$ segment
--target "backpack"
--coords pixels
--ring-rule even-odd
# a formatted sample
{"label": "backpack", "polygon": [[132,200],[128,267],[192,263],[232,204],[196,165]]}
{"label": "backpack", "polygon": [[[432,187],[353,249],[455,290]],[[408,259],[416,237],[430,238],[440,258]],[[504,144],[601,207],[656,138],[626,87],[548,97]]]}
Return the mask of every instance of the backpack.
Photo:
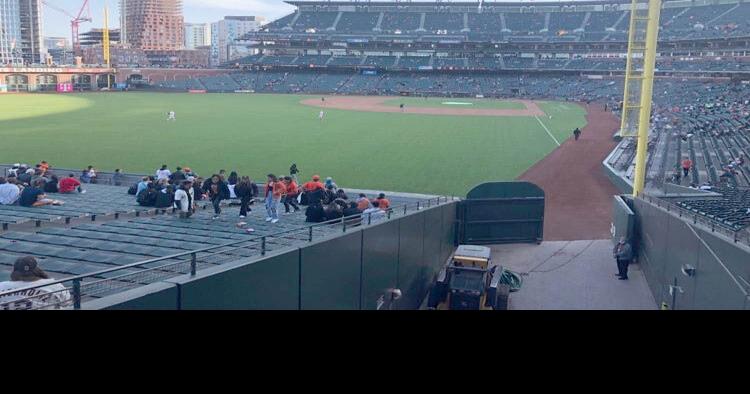
{"label": "backpack", "polygon": [[138,187],[138,184],[134,184],[128,189],[127,193],[130,195],[136,195]]}

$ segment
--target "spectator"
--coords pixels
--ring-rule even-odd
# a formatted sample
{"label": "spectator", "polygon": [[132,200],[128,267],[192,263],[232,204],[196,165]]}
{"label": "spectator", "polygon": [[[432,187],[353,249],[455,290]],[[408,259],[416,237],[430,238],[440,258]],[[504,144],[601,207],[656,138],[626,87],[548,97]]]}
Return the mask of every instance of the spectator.
{"label": "spectator", "polygon": [[91,179],[89,170],[87,169],[83,169],[80,177],[80,181],[83,183],[91,183]]}
{"label": "spectator", "polygon": [[681,163],[681,164],[683,171],[683,176],[687,178],[693,165],[692,161],[688,157],[684,157],[684,158]]}
{"label": "spectator", "polygon": [[177,185],[181,185],[181,182],[187,179],[187,177],[183,171],[181,167],[177,166],[179,167],[176,167],[176,171],[174,173],[170,174],[170,183]]}
{"label": "spectator", "polygon": [[338,204],[333,203],[324,206],[324,210],[326,221],[336,220],[343,217],[343,211],[342,207]]}
{"label": "spectator", "polygon": [[333,191],[336,192],[338,188],[337,184],[333,181],[332,177],[327,177],[325,183],[326,188],[328,188],[328,186],[332,186]]}
{"label": "spectator", "polygon": [[71,193],[77,189],[79,193],[86,193],[86,192],[80,182],[76,179],[75,174],[68,174],[68,178],[63,178],[60,182],[60,193]]}
{"label": "spectator", "polygon": [[17,177],[19,173],[19,169],[21,165],[22,164],[16,163],[14,164],[13,164],[12,168],[8,170],[8,177],[13,176]]}
{"label": "spectator", "polygon": [[161,181],[162,179],[166,179],[168,180],[172,174],[167,165],[165,164],[163,165],[162,165],[160,169],[156,171],[155,176],[157,181]]}
{"label": "spectator", "polygon": [[290,214],[290,206],[294,207],[294,212],[298,212],[300,209],[297,203],[297,198],[299,194],[299,189],[297,183],[293,180],[291,176],[285,176],[284,179],[284,184],[286,188],[286,193],[283,199],[283,201],[285,208],[285,214]]}
{"label": "spectator", "polygon": [[325,212],[321,203],[318,202],[314,204],[310,204],[306,210],[305,214],[306,216],[306,222],[316,223],[320,223],[325,221]]}
{"label": "spectator", "polygon": [[300,172],[296,164],[297,163],[292,163],[292,164],[289,171],[290,175],[294,181],[295,183],[299,184],[298,175]]}
{"label": "spectator", "polygon": [[226,170],[222,169],[221,168],[218,175],[222,181],[225,181],[226,179]]}
{"label": "spectator", "polygon": [[316,190],[325,190],[325,186],[324,184],[320,182],[320,176],[315,174],[312,178],[312,180],[308,182],[303,185],[303,191],[306,192],[310,192]]}
{"label": "spectator", "polygon": [[235,187],[235,193],[240,200],[240,218],[245,218],[251,210],[249,207],[253,200],[258,194],[258,189],[256,184],[250,180],[250,178],[244,175],[240,180],[240,181]]}
{"label": "spectator", "polygon": [[[29,309],[65,309],[70,307],[71,295],[62,284],[50,284],[55,281],[39,267],[36,259],[30,255],[16,259],[9,281],[0,282],[0,293],[16,290],[19,291],[0,297],[0,310]],[[31,289],[29,287],[38,286],[46,284],[50,285]]]}
{"label": "spectator", "polygon": [[116,169],[112,177],[112,181],[115,186],[121,186],[124,179],[124,175],[122,174],[120,169]]}
{"label": "spectator", "polygon": [[155,205],[158,192],[154,184],[150,182],[148,183],[146,188],[137,194],[136,200],[139,205],[147,207],[152,207]]}
{"label": "spectator", "polygon": [[186,177],[192,177],[197,178],[197,174],[194,173],[190,168],[186,167],[182,169]]}
{"label": "spectator", "polygon": [[370,201],[365,194],[361,193],[360,192],[358,200],[357,198],[357,208],[362,212],[372,207],[372,205]]}
{"label": "spectator", "polygon": [[346,219],[346,225],[357,225],[361,224],[362,219],[361,214],[362,216],[362,211],[360,211],[356,202],[351,202],[347,208],[343,212],[343,214]]}
{"label": "spectator", "polygon": [[224,200],[229,199],[230,193],[227,185],[219,175],[213,175],[211,179],[208,180],[204,186],[204,191],[210,199],[214,209],[214,214],[213,219],[218,219],[222,211],[220,205],[221,201]]}
{"label": "spectator", "polygon": [[44,187],[43,189],[45,193],[58,193],[59,189],[58,184],[59,180],[57,176],[53,174],[49,174],[49,180],[45,182]]}
{"label": "spectator", "polygon": [[187,179],[193,181],[193,189],[194,193],[195,201],[199,201],[203,200],[207,197],[206,196],[202,187],[203,183],[204,184],[203,180],[204,181],[202,177],[192,178],[194,177],[190,177]]}
{"label": "spectator", "polygon": [[50,180],[46,175],[44,171],[38,168],[37,168],[32,176],[31,181],[28,183],[32,184],[36,184],[36,181],[40,179],[44,181],[46,183],[45,184]]}
{"label": "spectator", "polygon": [[26,207],[39,207],[49,205],[62,205],[62,202],[50,199],[49,200],[42,189],[44,185],[44,181],[40,179],[32,186],[26,187],[21,193],[19,200],[19,205]]}
{"label": "spectator", "polygon": [[39,163],[39,168],[44,172],[46,173],[50,168],[50,165],[45,161],[41,161],[40,165]]}
{"label": "spectator", "polygon": [[227,180],[228,185],[232,186],[236,185],[239,181],[239,177],[236,171],[232,171],[229,176]]}
{"label": "spectator", "polygon": [[155,207],[159,209],[165,209],[173,206],[174,204],[175,191],[173,185],[167,185],[158,191],[155,203]]}
{"label": "spectator", "polygon": [[32,178],[35,173],[35,169],[27,169],[27,170],[19,175],[18,174],[17,180],[22,184],[26,185],[30,185],[32,182],[31,183]]}
{"label": "spectator", "polygon": [[348,197],[343,189],[338,189],[336,192],[336,199],[347,200],[348,200]]}
{"label": "spectator", "polygon": [[18,186],[7,181],[5,177],[0,177],[0,205],[11,205],[15,204],[19,197],[21,192]]}
{"label": "spectator", "polygon": [[334,188],[332,184],[327,184],[326,187],[323,197],[323,204],[331,204],[336,198],[336,194]]}
{"label": "spectator", "polygon": [[136,196],[138,196],[143,190],[147,189],[149,185],[151,182],[150,178],[143,176],[141,180],[137,185]]}
{"label": "spectator", "polygon": [[265,197],[266,201],[266,208],[268,215],[266,219],[267,222],[277,223],[279,221],[278,210],[281,199],[286,194],[286,187],[274,174],[268,174],[268,181],[266,185]]}
{"label": "spectator", "polygon": [[379,203],[378,205],[381,210],[386,211],[390,209],[391,204],[389,200],[386,197],[384,193],[380,193],[376,201]]}
{"label": "spectator", "polygon": [[187,219],[192,215],[195,209],[194,204],[193,186],[191,181],[186,180],[181,182],[179,189],[175,192],[174,199],[174,207],[179,210],[179,217],[182,219]]}
{"label": "spectator", "polygon": [[370,224],[379,222],[385,219],[386,216],[384,210],[381,209],[379,200],[372,201],[372,207],[362,212],[363,221],[364,219]]}
{"label": "spectator", "polygon": [[615,247],[613,253],[616,260],[617,261],[618,273],[616,276],[618,276],[620,280],[628,280],[628,266],[633,257],[632,247],[625,237],[621,237],[618,243]]}
{"label": "spectator", "polygon": [[575,128],[575,130],[573,132],[575,140],[576,141],[578,141],[580,137],[581,133],[581,130],[579,128]]}
{"label": "spectator", "polygon": [[90,183],[94,184],[98,183],[97,178],[97,173],[93,166],[88,166],[87,171],[88,169],[88,176],[90,180]]}

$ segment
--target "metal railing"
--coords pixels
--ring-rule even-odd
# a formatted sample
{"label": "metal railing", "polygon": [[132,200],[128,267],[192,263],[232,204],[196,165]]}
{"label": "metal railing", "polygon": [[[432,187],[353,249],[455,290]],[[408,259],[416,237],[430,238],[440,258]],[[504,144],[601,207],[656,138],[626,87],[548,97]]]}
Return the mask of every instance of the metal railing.
{"label": "metal railing", "polygon": [[736,230],[725,224],[719,221],[706,216],[705,214],[688,209],[666,200],[656,197],[645,195],[642,199],[657,207],[670,213],[676,214],[679,217],[691,220],[693,224],[698,224],[706,228],[712,232],[721,234],[732,239],[734,243],[738,243],[750,247],[750,228],[745,228],[740,230]]}
{"label": "metal railing", "polygon": [[426,209],[444,205],[459,199],[442,196],[393,206],[384,212],[375,212],[349,216],[314,224],[297,227],[280,232],[222,244],[138,262],[45,283],[41,285],[31,285],[21,290],[16,289],[0,293],[0,299],[17,294],[45,288],[61,287],[41,294],[34,294],[15,301],[0,302],[0,310],[17,309],[80,309],[83,302],[89,301],[182,275],[195,276],[199,270],[243,259],[262,257],[268,253],[288,250],[309,243],[334,237],[352,230],[380,223]]}

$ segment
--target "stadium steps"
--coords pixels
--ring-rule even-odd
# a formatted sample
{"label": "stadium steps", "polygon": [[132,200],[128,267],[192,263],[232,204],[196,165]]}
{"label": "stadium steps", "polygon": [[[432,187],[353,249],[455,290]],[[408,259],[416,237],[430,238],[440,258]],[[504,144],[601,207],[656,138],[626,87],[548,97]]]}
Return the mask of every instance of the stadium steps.
{"label": "stadium steps", "polygon": [[[615,30],[617,30],[618,26],[625,20],[628,15],[629,17],[630,12],[626,10],[627,11],[623,11],[622,15],[621,15],[611,28]],[[607,38],[609,36],[608,34]]]}
{"label": "stadium steps", "polygon": [[283,29],[289,30],[293,30],[294,26],[298,20],[301,15],[302,10],[298,10],[298,11],[290,22],[288,26],[285,28]]}
{"label": "stadium steps", "polygon": [[545,20],[543,30],[542,28],[541,32],[549,32],[549,28],[551,16],[551,13],[547,12],[546,14],[545,12]]}
{"label": "stadium steps", "polygon": [[501,32],[510,32],[510,31],[507,27],[507,26],[505,18],[505,13],[500,13],[499,16],[500,16],[501,28]]}
{"label": "stadium steps", "polygon": [[467,12],[463,13],[463,27],[461,30],[461,32],[467,33],[465,32],[470,32],[471,30],[469,27],[469,17]]}
{"label": "stadium steps", "polygon": [[424,27],[426,18],[426,13],[424,12],[423,11],[420,15],[420,20],[418,29],[415,31],[420,32],[425,32],[425,31]]}
{"label": "stadium steps", "polygon": [[585,27],[586,27],[589,21],[591,16],[591,12],[589,11],[590,12],[586,12],[582,24],[575,30],[581,31],[585,31]]}
{"label": "stadium steps", "polygon": [[677,20],[684,14],[690,10],[692,8],[690,7],[685,7],[685,8],[680,11],[680,12],[673,16],[670,20],[666,21],[661,25],[663,26],[668,26],[670,25],[672,21]]}
{"label": "stadium steps", "polygon": [[336,31],[337,26],[339,22],[343,15],[343,11],[339,11],[332,25],[325,30],[330,31]]}
{"label": "stadium steps", "polygon": [[383,18],[384,20],[384,12],[381,11],[379,14],[377,22],[374,28],[373,27],[373,31],[379,32],[382,31],[382,27],[381,29]]}
{"label": "stadium steps", "polygon": [[720,14],[714,18],[706,22],[706,27],[707,27],[713,24],[714,22],[731,13],[740,7],[741,3],[737,3],[735,6]]}

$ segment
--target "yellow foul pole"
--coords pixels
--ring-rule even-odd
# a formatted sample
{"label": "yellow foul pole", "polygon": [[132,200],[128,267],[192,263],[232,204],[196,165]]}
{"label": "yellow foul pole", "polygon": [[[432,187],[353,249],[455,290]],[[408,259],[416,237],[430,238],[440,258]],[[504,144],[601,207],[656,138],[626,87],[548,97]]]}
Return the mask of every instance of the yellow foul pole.
{"label": "yellow foul pole", "polygon": [[[106,63],[107,69],[111,68],[110,53],[110,41],[108,23],[108,8],[105,4],[104,13],[104,24],[102,45],[103,51],[103,58]],[[107,86],[109,90],[111,87],[110,74],[107,74]]]}
{"label": "yellow foul pole", "polygon": [[648,138],[652,105],[652,96],[655,64],[657,48],[661,0],[649,0],[643,67],[640,109],[638,127],[638,139],[636,156],[635,177],[633,187],[633,196],[640,196],[643,192],[645,187],[646,165]]}

